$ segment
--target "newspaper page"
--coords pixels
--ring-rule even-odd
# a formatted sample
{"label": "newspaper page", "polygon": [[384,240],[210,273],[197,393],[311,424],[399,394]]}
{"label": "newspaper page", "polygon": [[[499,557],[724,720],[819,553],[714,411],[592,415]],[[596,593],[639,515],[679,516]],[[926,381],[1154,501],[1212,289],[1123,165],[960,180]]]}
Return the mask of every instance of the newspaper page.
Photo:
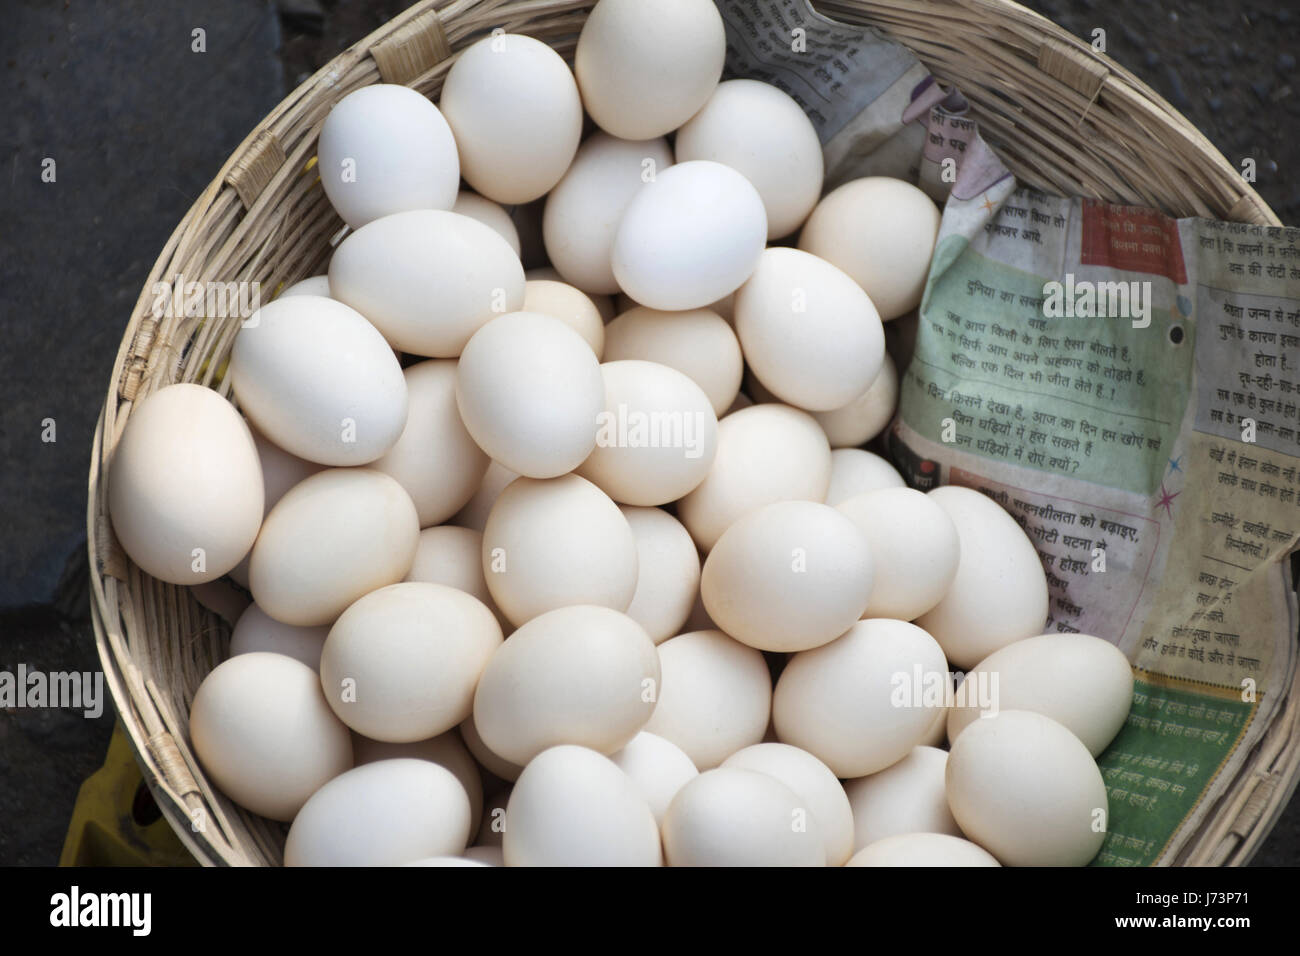
{"label": "newspaper page", "polygon": [[1134,665],[1135,694],[1127,724],[1099,760],[1109,797],[1108,835],[1095,865],[1168,865],[1205,819],[1280,706],[1296,663],[1297,608],[1291,557],[1300,539],[1300,230],[1171,218],[1151,209],[1046,195],[1020,186],[982,140],[958,93],[943,90],[908,52],[862,28],[832,23],[800,0],[718,0],[727,25],[729,71],[762,78],[790,92],[812,116],[825,148],[829,186],[862,175],[894,175],[916,182],[945,206],[910,363],[900,376],[900,408],[888,434],[889,452],[913,488],[962,483],[992,496],[1020,523],[1040,552],[1050,589],[1048,631],[1089,633],[1116,643]]}

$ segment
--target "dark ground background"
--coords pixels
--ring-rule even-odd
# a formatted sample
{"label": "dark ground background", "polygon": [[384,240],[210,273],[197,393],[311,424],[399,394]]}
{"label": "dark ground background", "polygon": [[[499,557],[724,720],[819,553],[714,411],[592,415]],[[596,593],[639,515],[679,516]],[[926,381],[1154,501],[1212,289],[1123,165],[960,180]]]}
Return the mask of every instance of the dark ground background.
{"label": "dark ground background", "polygon": [[[89,620],[85,550],[86,478],[93,431],[128,314],[158,253],[185,211],[243,137],[286,93],[334,55],[405,7],[403,0],[112,0],[4,0],[0,4],[3,123],[11,156],[0,173],[0,316],[5,334],[0,366],[0,669],[14,670],[20,661],[48,671],[98,670]],[[1107,30],[1108,52],[1171,101],[1239,168],[1243,156],[1256,159],[1259,192],[1287,224],[1300,224],[1300,90],[1295,65],[1300,43],[1300,5],[1294,0],[1226,2],[1219,0],[1032,0],[1029,4],[1084,39],[1099,25]],[[113,721],[111,708],[97,721],[56,709],[0,711],[0,865],[56,863],[79,785],[103,760]],[[1256,865],[1300,865],[1300,799],[1296,799],[1255,860]],[[40,182],[43,158],[57,161],[57,183]],[[191,30],[206,29],[207,53],[191,52]],[[55,419],[57,441],[41,442],[42,420]]]}

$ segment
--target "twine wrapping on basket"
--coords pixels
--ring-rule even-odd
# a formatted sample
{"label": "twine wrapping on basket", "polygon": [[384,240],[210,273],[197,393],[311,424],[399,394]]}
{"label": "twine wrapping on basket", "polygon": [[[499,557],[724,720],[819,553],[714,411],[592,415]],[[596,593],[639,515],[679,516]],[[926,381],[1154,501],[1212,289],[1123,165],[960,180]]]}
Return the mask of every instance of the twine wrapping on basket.
{"label": "twine wrapping on basket", "polygon": [[[123,427],[139,399],[174,381],[199,382],[229,395],[222,373],[239,324],[152,316],[153,284],[183,275],[187,280],[256,281],[268,291],[322,271],[342,223],[324,196],[313,161],[320,127],[333,104],[353,90],[378,82],[403,83],[436,100],[455,54],[496,27],[541,38],[570,60],[578,32],[594,0],[423,0],[340,54],[286,97],[244,141],[178,225],[146,280],[122,339],[92,450],[87,528],[91,565],[92,615],[100,658],[118,711],[163,813],[195,856],[205,864],[279,863],[285,828],[236,807],[207,782],[191,750],[185,725],[197,685],[225,654],[229,628],[183,589],[153,581],[129,563],[111,533],[104,477]],[[1006,0],[827,0],[815,4],[819,12],[842,22],[869,26],[911,50],[941,81],[961,89],[984,136],[1023,184],[1051,192],[1154,206],[1173,216],[1196,215],[1279,225],[1271,210],[1204,136],[1135,76],[1044,18]],[[1300,685],[1293,684],[1286,705],[1265,736],[1244,773],[1180,862],[1241,863],[1253,852],[1300,778]]]}

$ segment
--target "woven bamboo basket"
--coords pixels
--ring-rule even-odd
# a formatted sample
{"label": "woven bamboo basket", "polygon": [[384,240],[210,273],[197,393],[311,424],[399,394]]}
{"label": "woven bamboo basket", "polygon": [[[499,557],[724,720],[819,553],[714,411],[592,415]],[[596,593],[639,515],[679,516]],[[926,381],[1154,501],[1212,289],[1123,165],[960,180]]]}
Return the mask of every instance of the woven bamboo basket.
{"label": "woven bamboo basket", "polygon": [[[268,291],[323,271],[341,222],[328,203],[313,167],[319,130],[330,107],[350,91],[378,82],[405,84],[436,100],[457,52],[494,28],[537,36],[570,60],[579,31],[594,0],[424,0],[342,53],[294,91],[247,136],[181,221],[153,267],[123,337],[95,436],[89,477],[88,542],[92,572],[92,614],[98,649],[117,709],[161,809],[194,856],[204,864],[254,865],[280,862],[284,829],[235,806],[207,781],[189,746],[186,717],[199,682],[223,658],[230,628],[196,602],[187,588],[162,584],[131,564],[115,540],[108,517],[105,475],[113,451],[138,400],[169,383],[198,382],[230,395],[220,374],[239,325],[150,314],[153,283],[183,275],[187,281],[258,282]],[[910,49],[940,80],[962,90],[984,135],[1022,183],[1048,192],[1153,206],[1171,214],[1280,225],[1275,215],[1210,142],[1159,96],[1122,67],[1042,17],[1007,0],[827,0],[815,4],[820,12],[841,22],[868,25]],[[1288,701],[1232,788],[1179,862],[1194,864],[1241,864],[1250,858],[1300,778],[1300,688],[1293,674]]]}

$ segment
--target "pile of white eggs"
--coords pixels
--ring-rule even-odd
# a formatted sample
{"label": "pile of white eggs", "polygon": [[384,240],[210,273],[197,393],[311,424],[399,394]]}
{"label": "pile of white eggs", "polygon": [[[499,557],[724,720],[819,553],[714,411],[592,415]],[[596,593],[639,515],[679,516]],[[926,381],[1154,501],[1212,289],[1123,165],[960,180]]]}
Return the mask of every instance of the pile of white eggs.
{"label": "pile of white eggs", "polygon": [[[146,574],[191,586],[228,575],[252,593],[223,661],[198,686],[189,720],[192,749],[209,781],[247,811],[290,824],[284,860],[295,865],[908,865],[1084,864],[1105,838],[1106,791],[1094,759],[1124,723],[1132,690],[1128,662],[1106,641],[1079,635],[1045,636],[1048,590],[1037,552],[1017,523],[991,499],[963,486],[913,491],[885,460],[861,448],[890,421],[899,387],[882,326],[919,305],[941,214],[913,185],[879,176],[851,181],[824,195],[821,145],[801,106],[777,88],[747,79],[721,82],[726,36],[712,0],[600,0],[582,30],[573,70],[544,42],[498,31],[463,50],[447,74],[439,106],[404,86],[374,85],[344,96],[324,122],[317,155],[324,192],[350,228],[323,275],[283,291],[237,332],[228,375],[239,408],[199,384],[165,386],[133,408],[108,473],[111,519],[122,547]],[[538,233],[550,266],[530,275],[521,263],[520,210],[545,196]],[[993,693],[955,697],[951,668],[975,668],[961,686]]]}

